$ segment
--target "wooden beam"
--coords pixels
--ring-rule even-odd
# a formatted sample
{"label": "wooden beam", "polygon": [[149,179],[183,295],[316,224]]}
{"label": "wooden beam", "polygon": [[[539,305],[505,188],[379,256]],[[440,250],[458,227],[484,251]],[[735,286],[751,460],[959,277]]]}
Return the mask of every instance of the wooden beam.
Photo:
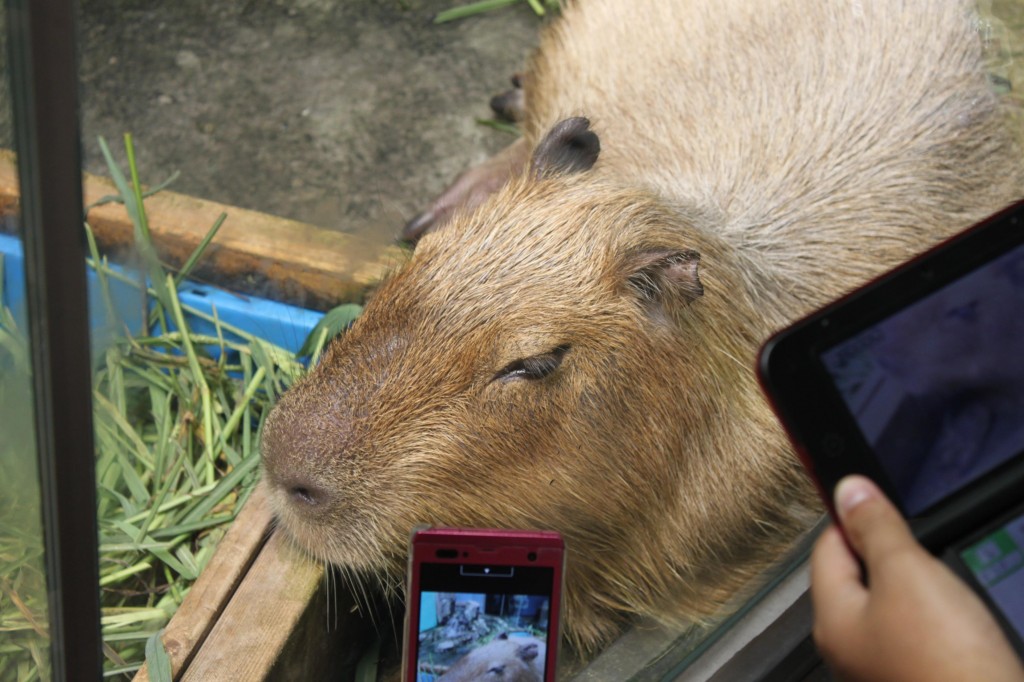
{"label": "wooden beam", "polygon": [[[289,641],[311,606],[327,601],[319,591],[325,584],[324,567],[288,544],[283,534],[275,532],[264,547],[194,657],[182,673],[181,681],[211,682],[267,679]],[[306,656],[303,666],[318,667],[326,665],[328,660],[316,661],[314,656]],[[310,649],[320,649],[309,642]],[[304,679],[319,679],[313,676]]]}
{"label": "wooden beam", "polygon": [[[209,562],[193,585],[165,630],[162,638],[171,662],[173,673],[176,679],[187,666],[200,648],[258,556],[271,531],[272,514],[264,487],[260,484],[253,492],[225,535],[221,540]],[[146,682],[149,678],[145,665],[135,677],[135,682]]]}
{"label": "wooden beam", "polygon": [[[174,268],[182,265],[223,212],[229,216],[193,274],[200,279],[242,293],[252,294],[313,309],[326,309],[345,301],[359,301],[369,287],[407,258],[408,251],[392,244],[376,243],[356,236],[164,190],[144,200],[152,236],[162,259]],[[134,242],[132,225],[123,204],[109,203],[91,209],[87,217],[102,250],[114,259],[129,253]],[[17,215],[19,203],[16,158],[12,151],[0,149],[0,215]],[[84,173],[84,191],[86,206],[117,192],[111,180]]]}
{"label": "wooden beam", "polygon": [[[338,668],[340,659],[350,655],[356,642],[362,643],[365,626],[355,614],[351,597],[346,592],[329,596],[338,600],[329,603],[323,565],[291,546],[282,533],[272,533],[272,516],[264,486],[258,485],[165,630],[162,639],[171,661],[173,679],[183,681],[195,680],[205,682],[245,680],[286,679],[272,671],[286,669],[290,680],[331,679],[327,673]],[[149,682],[148,670],[143,665],[133,682]]]}

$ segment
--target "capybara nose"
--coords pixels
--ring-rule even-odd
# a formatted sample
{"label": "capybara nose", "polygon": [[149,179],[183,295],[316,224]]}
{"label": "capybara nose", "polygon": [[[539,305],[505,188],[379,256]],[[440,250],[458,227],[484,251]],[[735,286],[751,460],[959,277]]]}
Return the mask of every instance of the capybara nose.
{"label": "capybara nose", "polygon": [[288,487],[288,496],[295,504],[302,505],[307,505],[311,507],[322,504],[323,500],[324,492],[314,485],[297,483]]}
{"label": "capybara nose", "polygon": [[321,506],[326,503],[328,495],[324,489],[308,481],[298,479],[287,481],[282,485],[282,489],[287,493],[289,499],[292,503],[300,508],[315,508]]}

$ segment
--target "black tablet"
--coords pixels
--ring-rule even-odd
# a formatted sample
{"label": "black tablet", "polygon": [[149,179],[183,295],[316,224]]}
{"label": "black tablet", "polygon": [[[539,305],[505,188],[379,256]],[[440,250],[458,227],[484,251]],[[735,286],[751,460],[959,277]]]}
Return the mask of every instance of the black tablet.
{"label": "black tablet", "polygon": [[[1017,519],[1024,509],[1024,201],[958,235],[771,337],[760,351],[758,371],[763,388],[831,512],[833,486],[846,474],[861,473],[873,479],[902,510],[922,544],[973,575],[980,547],[993,547],[976,533],[992,530],[1008,554],[1002,566],[1012,573],[1014,561],[1024,563],[1024,535]],[[1003,518],[1015,532],[993,530],[990,526]],[[1004,616],[1004,623],[1024,614],[1018,599],[1016,617]]]}

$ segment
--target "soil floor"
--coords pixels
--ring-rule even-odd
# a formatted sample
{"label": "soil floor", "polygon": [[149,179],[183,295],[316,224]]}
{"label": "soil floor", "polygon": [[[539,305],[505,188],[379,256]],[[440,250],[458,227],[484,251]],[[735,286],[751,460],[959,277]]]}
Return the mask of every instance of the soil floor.
{"label": "soil floor", "polygon": [[[438,12],[468,0],[80,0],[79,38],[84,166],[87,171],[108,175],[96,138],[103,135],[123,163],[122,134],[132,133],[144,184],[156,184],[179,171],[171,190],[330,228],[372,235],[374,239],[389,240],[460,172],[510,143],[514,136],[476,122],[491,117],[489,97],[509,88],[509,77],[524,65],[542,23],[525,2],[440,26],[431,20]],[[10,139],[0,119],[0,145]]]}
{"label": "soil floor", "polygon": [[[510,143],[513,136],[476,122],[492,117],[488,99],[509,87],[509,77],[524,66],[542,23],[525,2],[442,25],[431,21],[439,11],[470,2],[459,0],[78,0],[82,135],[85,170],[108,174],[96,138],[105,137],[123,164],[122,134],[133,133],[143,181],[153,186],[179,171],[171,190],[387,242],[460,172]],[[986,0],[996,19],[987,29],[1001,54],[994,71],[1018,87],[1021,80],[1020,36],[1024,17],[1020,0]],[[9,111],[0,105],[0,146],[11,146]]]}

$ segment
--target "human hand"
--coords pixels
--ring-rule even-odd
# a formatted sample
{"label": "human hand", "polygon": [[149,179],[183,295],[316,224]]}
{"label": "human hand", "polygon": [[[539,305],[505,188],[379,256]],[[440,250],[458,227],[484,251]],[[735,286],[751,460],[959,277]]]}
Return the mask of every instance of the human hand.
{"label": "human hand", "polygon": [[843,680],[925,680],[938,682],[949,680],[1024,681],[1024,667],[985,605],[957,576],[916,541],[898,510],[871,481],[861,476],[849,476],[841,480],[835,491],[836,509],[850,545],[863,560],[871,584],[862,584],[858,562],[835,525],[828,528],[817,542],[811,560],[811,592],[814,609],[814,639],[825,660]]}

